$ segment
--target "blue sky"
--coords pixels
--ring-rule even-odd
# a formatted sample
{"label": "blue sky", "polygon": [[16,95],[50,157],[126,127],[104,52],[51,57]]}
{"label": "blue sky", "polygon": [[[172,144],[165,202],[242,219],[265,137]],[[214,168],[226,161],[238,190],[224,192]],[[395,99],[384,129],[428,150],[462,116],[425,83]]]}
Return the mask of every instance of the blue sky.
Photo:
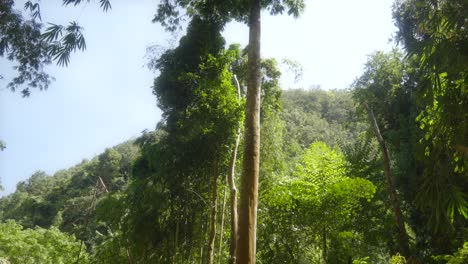
{"label": "blue sky", "polygon": [[[87,50],[73,55],[67,68],[51,66],[46,70],[57,79],[45,92],[33,91],[31,98],[21,98],[21,93],[13,93],[4,88],[11,72],[12,64],[0,57],[0,71],[6,80],[0,80],[0,139],[6,142],[7,148],[0,155],[0,178],[5,189],[0,195],[11,193],[18,182],[26,179],[37,170],[42,170],[50,174],[78,163],[85,158],[89,159],[100,153],[106,148],[137,136],[145,129],[153,129],[160,118],[161,113],[151,92],[152,81],[156,75],[145,67],[146,48],[153,43],[168,47],[175,37],[163,31],[159,25],[150,22],[157,6],[157,1],[143,0],[133,1],[113,0],[112,11],[103,14],[95,1],[76,7],[63,7],[56,1],[41,1],[43,21],[62,24],[75,20],[85,28]],[[293,83],[291,74],[285,73],[281,83],[284,88],[320,85],[325,89],[347,88],[361,72],[368,54],[376,50],[390,50],[394,45],[388,41],[395,29],[391,17],[391,0],[308,0],[306,4],[306,11],[300,19],[284,16],[272,17],[263,13],[262,40],[262,57],[289,58],[300,62],[304,68],[304,77],[299,83]],[[227,25],[224,33],[227,43],[247,44],[248,34],[246,26],[237,22]],[[23,2],[18,0],[18,7],[22,8]]]}

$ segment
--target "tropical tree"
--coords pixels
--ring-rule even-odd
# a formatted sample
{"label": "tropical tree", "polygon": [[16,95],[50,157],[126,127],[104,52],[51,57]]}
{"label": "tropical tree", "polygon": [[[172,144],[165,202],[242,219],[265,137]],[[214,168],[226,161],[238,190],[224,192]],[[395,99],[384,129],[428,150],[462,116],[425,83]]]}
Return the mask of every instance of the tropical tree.
{"label": "tropical tree", "polygon": [[73,236],[61,232],[55,227],[48,229],[39,228],[31,229],[25,229],[20,225],[11,220],[0,224],[0,231],[2,235],[0,237],[0,261],[3,257],[13,264],[18,264],[22,263],[26,264],[41,263],[70,263],[76,261],[76,255],[80,252],[83,256],[80,263],[88,263],[88,255],[85,250],[80,248],[80,242],[76,240]]}
{"label": "tropical tree", "polygon": [[[387,191],[390,198],[397,228],[399,250],[402,255],[406,257],[410,256],[408,237],[405,226],[405,222],[401,207],[401,203],[396,192],[394,173],[391,167],[391,158],[384,135],[388,136],[391,131],[395,131],[393,134],[394,141],[401,140],[402,133],[395,133],[404,125],[409,126],[405,129],[414,129],[410,122],[407,122],[410,113],[411,105],[415,101],[409,101],[412,87],[403,86],[404,81],[410,84],[411,80],[408,64],[402,61],[402,54],[395,50],[390,53],[376,52],[368,60],[364,74],[354,82],[356,100],[361,104],[367,114],[370,125],[380,147],[386,181]],[[402,112],[406,110],[406,119]],[[415,142],[408,142],[409,145]],[[401,106],[398,110],[395,108]],[[390,109],[396,109],[391,112]]]}
{"label": "tropical tree", "polygon": [[[468,65],[468,54],[466,48],[468,41],[466,11],[468,3],[462,0],[446,1],[437,0],[435,1],[408,0],[395,2],[393,14],[395,23],[398,28],[397,39],[408,53],[408,57],[415,56],[422,76],[418,84],[419,95],[418,101],[423,108],[416,120],[424,133],[420,138],[421,143],[424,147],[425,173],[417,199],[419,206],[431,212],[430,221],[433,230],[440,233],[448,233],[443,227],[450,227],[459,214],[466,220],[468,216],[468,204],[466,195],[462,190],[466,189],[467,181],[468,162],[467,158],[468,132],[467,126],[468,118],[468,91],[467,87]],[[448,245],[446,240],[439,243]]]}
{"label": "tropical tree", "polygon": [[[154,93],[157,97],[159,106],[163,111],[163,120],[159,125],[161,134],[157,141],[149,138],[139,140],[143,150],[143,155],[136,165],[136,180],[133,187],[136,192],[130,194],[131,215],[130,220],[135,234],[148,233],[142,236],[151,240],[154,233],[148,231],[148,225],[153,225],[150,230],[167,234],[159,241],[149,241],[150,247],[138,244],[145,248],[155,247],[163,251],[169,247],[171,251],[161,254],[166,259],[173,258],[205,258],[209,262],[213,262],[215,255],[215,239],[217,231],[219,182],[220,176],[227,171],[241,116],[242,103],[238,96],[238,89],[234,84],[233,74],[228,70],[241,52],[235,47],[225,50],[219,20],[194,16],[189,25],[186,36],[182,37],[177,48],[167,51],[157,59],[155,66],[161,73],[154,81]],[[146,211],[168,215],[159,224],[138,220]],[[159,188],[146,187],[144,183],[150,181]],[[161,199],[170,200],[169,204],[161,203],[153,205]],[[193,250],[201,248],[200,253]],[[207,216],[209,225],[205,224]],[[145,196],[153,198],[147,200]]]}
{"label": "tropical tree", "polygon": [[269,9],[272,14],[282,13],[287,9],[288,14],[298,16],[304,7],[304,1],[268,1],[262,4],[260,0],[244,1],[216,1],[212,2],[196,1],[182,1],[174,0],[160,4],[155,20],[167,25],[170,30],[180,22],[178,7],[187,8],[187,14],[191,15],[198,14],[202,16],[217,16],[226,22],[232,19],[247,21],[249,27],[248,68],[247,88],[244,136],[244,145],[241,182],[239,217],[238,243],[236,258],[241,263],[255,263],[255,248],[257,215],[259,170],[260,158],[260,90],[261,80],[260,35],[261,23],[260,14],[262,8]]}
{"label": "tropical tree", "polygon": [[[454,240],[455,234],[463,230],[463,222],[465,207],[463,200],[464,195],[459,191],[466,186],[464,172],[454,172],[454,162],[447,157],[434,160],[435,156],[430,154],[430,150],[424,141],[428,134],[424,130],[425,124],[420,120],[421,114],[427,106],[425,99],[421,100],[420,94],[426,82],[426,73],[419,67],[420,61],[416,55],[409,55],[405,57],[401,51],[394,51],[387,53],[377,52],[370,56],[363,75],[356,80],[354,84],[355,89],[354,94],[356,99],[363,107],[368,116],[375,135],[381,146],[387,180],[399,193],[391,194],[394,214],[399,227],[400,253],[408,258],[408,251],[404,249],[407,239],[406,229],[403,222],[407,222],[416,234],[413,254],[427,260],[431,254],[449,253],[456,246],[464,241]],[[437,168],[441,164],[445,164],[443,170]],[[406,219],[402,212],[406,209]],[[449,174],[451,167],[453,173]]]}
{"label": "tropical tree", "polygon": [[[370,201],[373,197],[377,187],[368,180],[353,176],[348,174],[344,157],[339,151],[330,148],[321,142],[314,142],[305,152],[293,175],[288,177],[283,177],[279,184],[272,188],[267,197],[267,202],[274,214],[281,212],[283,220],[275,219],[278,231],[280,225],[286,224],[285,228],[291,234],[281,234],[268,242],[275,245],[275,252],[269,252],[268,247],[261,250],[265,263],[279,263],[290,262],[294,263],[309,262],[320,260],[327,263],[334,263],[338,256],[329,253],[331,244],[337,246],[336,240],[345,240],[345,236],[353,236],[355,241],[358,237],[347,229],[349,225],[362,209],[362,202]],[[285,250],[283,257],[279,258],[281,250]],[[347,252],[351,258],[356,256],[351,252]],[[309,244],[309,247],[301,248],[303,244]],[[332,248],[333,252],[338,252],[338,248]],[[316,254],[319,248],[322,256]]]}
{"label": "tropical tree", "polygon": [[[23,97],[28,97],[31,93],[31,89],[46,90],[54,78],[44,72],[44,68],[53,61],[56,61],[58,65],[64,66],[68,65],[71,53],[77,50],[83,50],[87,47],[82,32],[82,28],[75,22],[70,22],[68,26],[52,24],[44,31],[42,22],[40,4],[35,1],[26,1],[24,9],[28,15],[25,18],[20,11],[14,9],[14,0],[6,0],[0,2],[0,11],[2,14],[2,18],[0,22],[0,56],[18,64],[14,69],[18,74],[6,85],[10,90],[15,91],[20,88]],[[105,12],[110,8],[110,4],[108,0],[100,0],[101,6]],[[63,4],[78,3],[82,1],[75,1],[64,0]],[[1,74],[0,78],[4,78]]]}

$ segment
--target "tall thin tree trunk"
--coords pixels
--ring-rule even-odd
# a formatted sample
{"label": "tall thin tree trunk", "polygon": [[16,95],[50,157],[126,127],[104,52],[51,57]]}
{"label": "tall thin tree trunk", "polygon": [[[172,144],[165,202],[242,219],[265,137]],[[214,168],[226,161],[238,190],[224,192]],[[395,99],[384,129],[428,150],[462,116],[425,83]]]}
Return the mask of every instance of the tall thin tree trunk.
{"label": "tall thin tree trunk", "polygon": [[386,177],[387,184],[387,188],[393,208],[394,214],[396,221],[398,232],[398,241],[400,250],[402,255],[408,258],[410,254],[408,238],[405,227],[402,213],[396,192],[393,182],[393,178],[391,169],[390,165],[390,161],[387,147],[383,138],[373,112],[366,102],[363,106],[367,109],[369,119],[373,127],[374,132],[379,143],[381,150],[382,157],[384,162],[384,170]]}
{"label": "tall thin tree trunk", "polygon": [[[231,231],[230,244],[229,259],[228,264],[236,264],[236,249],[237,241],[238,225],[237,202],[237,190],[235,182],[235,176],[237,155],[241,134],[241,125],[239,121],[235,144],[232,151],[229,165],[230,169],[229,173],[228,180],[230,191]],[[236,82],[239,102],[241,98],[241,90],[239,82],[235,74],[234,78]]]}
{"label": "tall thin tree trunk", "polygon": [[241,185],[238,238],[236,254],[238,264],[251,264],[255,263],[256,242],[256,227],[257,215],[258,193],[259,170],[260,154],[260,88],[261,84],[260,61],[261,12],[260,0],[250,0],[249,28],[248,73],[245,127],[243,165],[241,181]]}
{"label": "tall thin tree trunk", "polygon": [[[222,249],[223,241],[224,225],[225,211],[226,203],[226,199],[227,195],[226,186],[224,188],[223,200],[221,212],[221,216],[220,223],[221,221],[220,230],[219,246],[218,255],[218,263],[222,263]],[[226,175],[226,184],[228,179],[228,178]]]}
{"label": "tall thin tree trunk", "polygon": [[208,255],[209,259],[208,263],[213,264],[215,252],[215,242],[216,230],[217,208],[218,204],[217,206],[218,196],[217,190],[218,168],[218,164],[216,161],[214,164],[214,168],[213,183],[211,212],[210,221],[210,230],[208,248]]}
{"label": "tall thin tree trunk", "polygon": [[232,153],[230,161],[230,171],[229,176],[230,198],[231,225],[230,249],[229,254],[229,259],[228,264],[236,264],[236,253],[238,234],[238,225],[237,202],[237,189],[235,183],[235,169],[236,165],[237,153],[241,134],[241,130],[239,126],[237,133],[237,137]]}
{"label": "tall thin tree trunk", "polygon": [[174,235],[174,247],[173,258],[172,262],[175,264],[177,263],[178,248],[178,244],[179,228],[179,223],[177,219],[175,234]]}
{"label": "tall thin tree trunk", "polygon": [[204,258],[204,249],[205,243],[204,245],[204,240],[206,236],[206,232],[207,230],[206,226],[203,221],[202,224],[202,234],[203,240],[201,240],[200,253],[200,264],[203,264]]}
{"label": "tall thin tree trunk", "polygon": [[128,248],[124,249],[126,250],[127,260],[129,264],[132,264],[132,261]]}
{"label": "tall thin tree trunk", "polygon": [[328,257],[327,240],[326,228],[324,225],[323,230],[322,238],[323,240],[323,249],[322,254],[324,262],[324,264],[327,264],[328,262]]}
{"label": "tall thin tree trunk", "polygon": [[[128,264],[132,264],[133,262],[131,253],[128,247],[129,246],[125,246],[125,248],[127,256]],[[127,245],[129,244],[128,239],[126,241]]]}

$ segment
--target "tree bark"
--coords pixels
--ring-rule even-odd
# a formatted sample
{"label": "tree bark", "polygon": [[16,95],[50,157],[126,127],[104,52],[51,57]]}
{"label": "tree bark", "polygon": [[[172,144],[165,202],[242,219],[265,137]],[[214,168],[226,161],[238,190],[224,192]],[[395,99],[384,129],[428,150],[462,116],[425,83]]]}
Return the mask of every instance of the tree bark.
{"label": "tree bark", "polygon": [[175,233],[174,244],[173,263],[176,264],[177,262],[178,253],[179,249],[178,250],[179,241],[178,243],[179,231],[179,220],[177,220]]}
{"label": "tree bark", "polygon": [[[229,173],[228,180],[230,191],[230,197],[231,227],[231,231],[230,246],[229,257],[228,264],[236,264],[236,250],[237,240],[238,226],[237,203],[237,189],[235,183],[235,176],[236,164],[238,148],[240,140],[241,132],[241,125],[239,121],[235,144],[231,154],[229,167],[230,169]],[[234,76],[237,87],[237,91],[239,102],[241,98],[240,84],[235,74]]]}
{"label": "tree bark", "polygon": [[401,254],[407,258],[410,257],[409,243],[404,223],[403,216],[400,206],[395,188],[393,182],[393,178],[390,163],[389,153],[384,140],[382,136],[378,125],[372,110],[367,103],[364,103],[364,107],[366,108],[368,115],[369,121],[370,121],[377,139],[380,145],[381,153],[384,163],[384,170],[386,178],[387,184],[387,190],[389,194],[393,209],[398,231],[398,242]]}
{"label": "tree bark", "polygon": [[240,136],[241,130],[239,126],[237,133],[237,136],[230,160],[230,171],[228,181],[229,181],[230,195],[230,201],[231,223],[231,232],[230,245],[229,264],[236,264],[236,253],[238,234],[238,226],[237,203],[237,189],[235,183],[235,171],[238,147],[240,139],[241,134]]}
{"label": "tree bark", "polygon": [[[222,246],[223,242],[224,224],[225,211],[226,203],[226,198],[227,194],[226,187],[225,185],[224,190],[223,199],[220,223],[220,236],[219,240],[218,257],[218,263],[222,263]],[[226,183],[228,179],[228,178],[226,175]]]}
{"label": "tree bark", "polygon": [[324,262],[324,264],[327,264],[328,262],[328,256],[327,241],[327,237],[326,228],[324,225],[323,230],[322,239],[323,244],[323,248],[322,255]]}
{"label": "tree bark", "polygon": [[[205,245],[203,240],[202,240],[200,248],[200,264],[203,264],[204,258],[204,247]],[[203,221],[202,223],[202,233],[203,233],[202,237],[205,238],[207,229]]]}
{"label": "tree bark", "polygon": [[236,252],[237,263],[244,264],[251,264],[255,263],[256,242],[256,229],[258,194],[259,167],[260,157],[260,76],[260,59],[261,9],[260,0],[250,0],[248,59],[248,77],[245,127],[243,165],[241,180],[241,186],[237,249]]}
{"label": "tree bark", "polygon": [[127,245],[128,245],[129,244],[128,240],[126,240],[127,246],[126,244],[125,248],[127,256],[128,264],[132,264],[133,262],[131,253]]}
{"label": "tree bark", "polygon": [[216,229],[217,207],[218,194],[217,191],[217,183],[218,175],[217,166],[219,165],[215,161],[214,168],[213,183],[211,212],[210,221],[210,232],[209,237],[208,250],[209,264],[213,264],[214,259],[215,243]]}

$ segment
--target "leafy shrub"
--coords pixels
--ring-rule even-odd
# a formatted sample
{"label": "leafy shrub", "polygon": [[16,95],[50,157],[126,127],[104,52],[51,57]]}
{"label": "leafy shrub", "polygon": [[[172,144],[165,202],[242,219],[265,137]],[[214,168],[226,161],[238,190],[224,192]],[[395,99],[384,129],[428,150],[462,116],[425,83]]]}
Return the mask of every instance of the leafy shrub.
{"label": "leafy shrub", "polygon": [[88,256],[85,251],[85,247],[81,247],[81,243],[71,236],[62,232],[54,227],[47,229],[37,227],[34,229],[23,229],[23,227],[12,220],[9,220],[4,223],[0,223],[0,263],[18,264],[55,263],[53,264],[73,263],[77,261],[78,255],[80,253],[80,263],[88,263]]}

